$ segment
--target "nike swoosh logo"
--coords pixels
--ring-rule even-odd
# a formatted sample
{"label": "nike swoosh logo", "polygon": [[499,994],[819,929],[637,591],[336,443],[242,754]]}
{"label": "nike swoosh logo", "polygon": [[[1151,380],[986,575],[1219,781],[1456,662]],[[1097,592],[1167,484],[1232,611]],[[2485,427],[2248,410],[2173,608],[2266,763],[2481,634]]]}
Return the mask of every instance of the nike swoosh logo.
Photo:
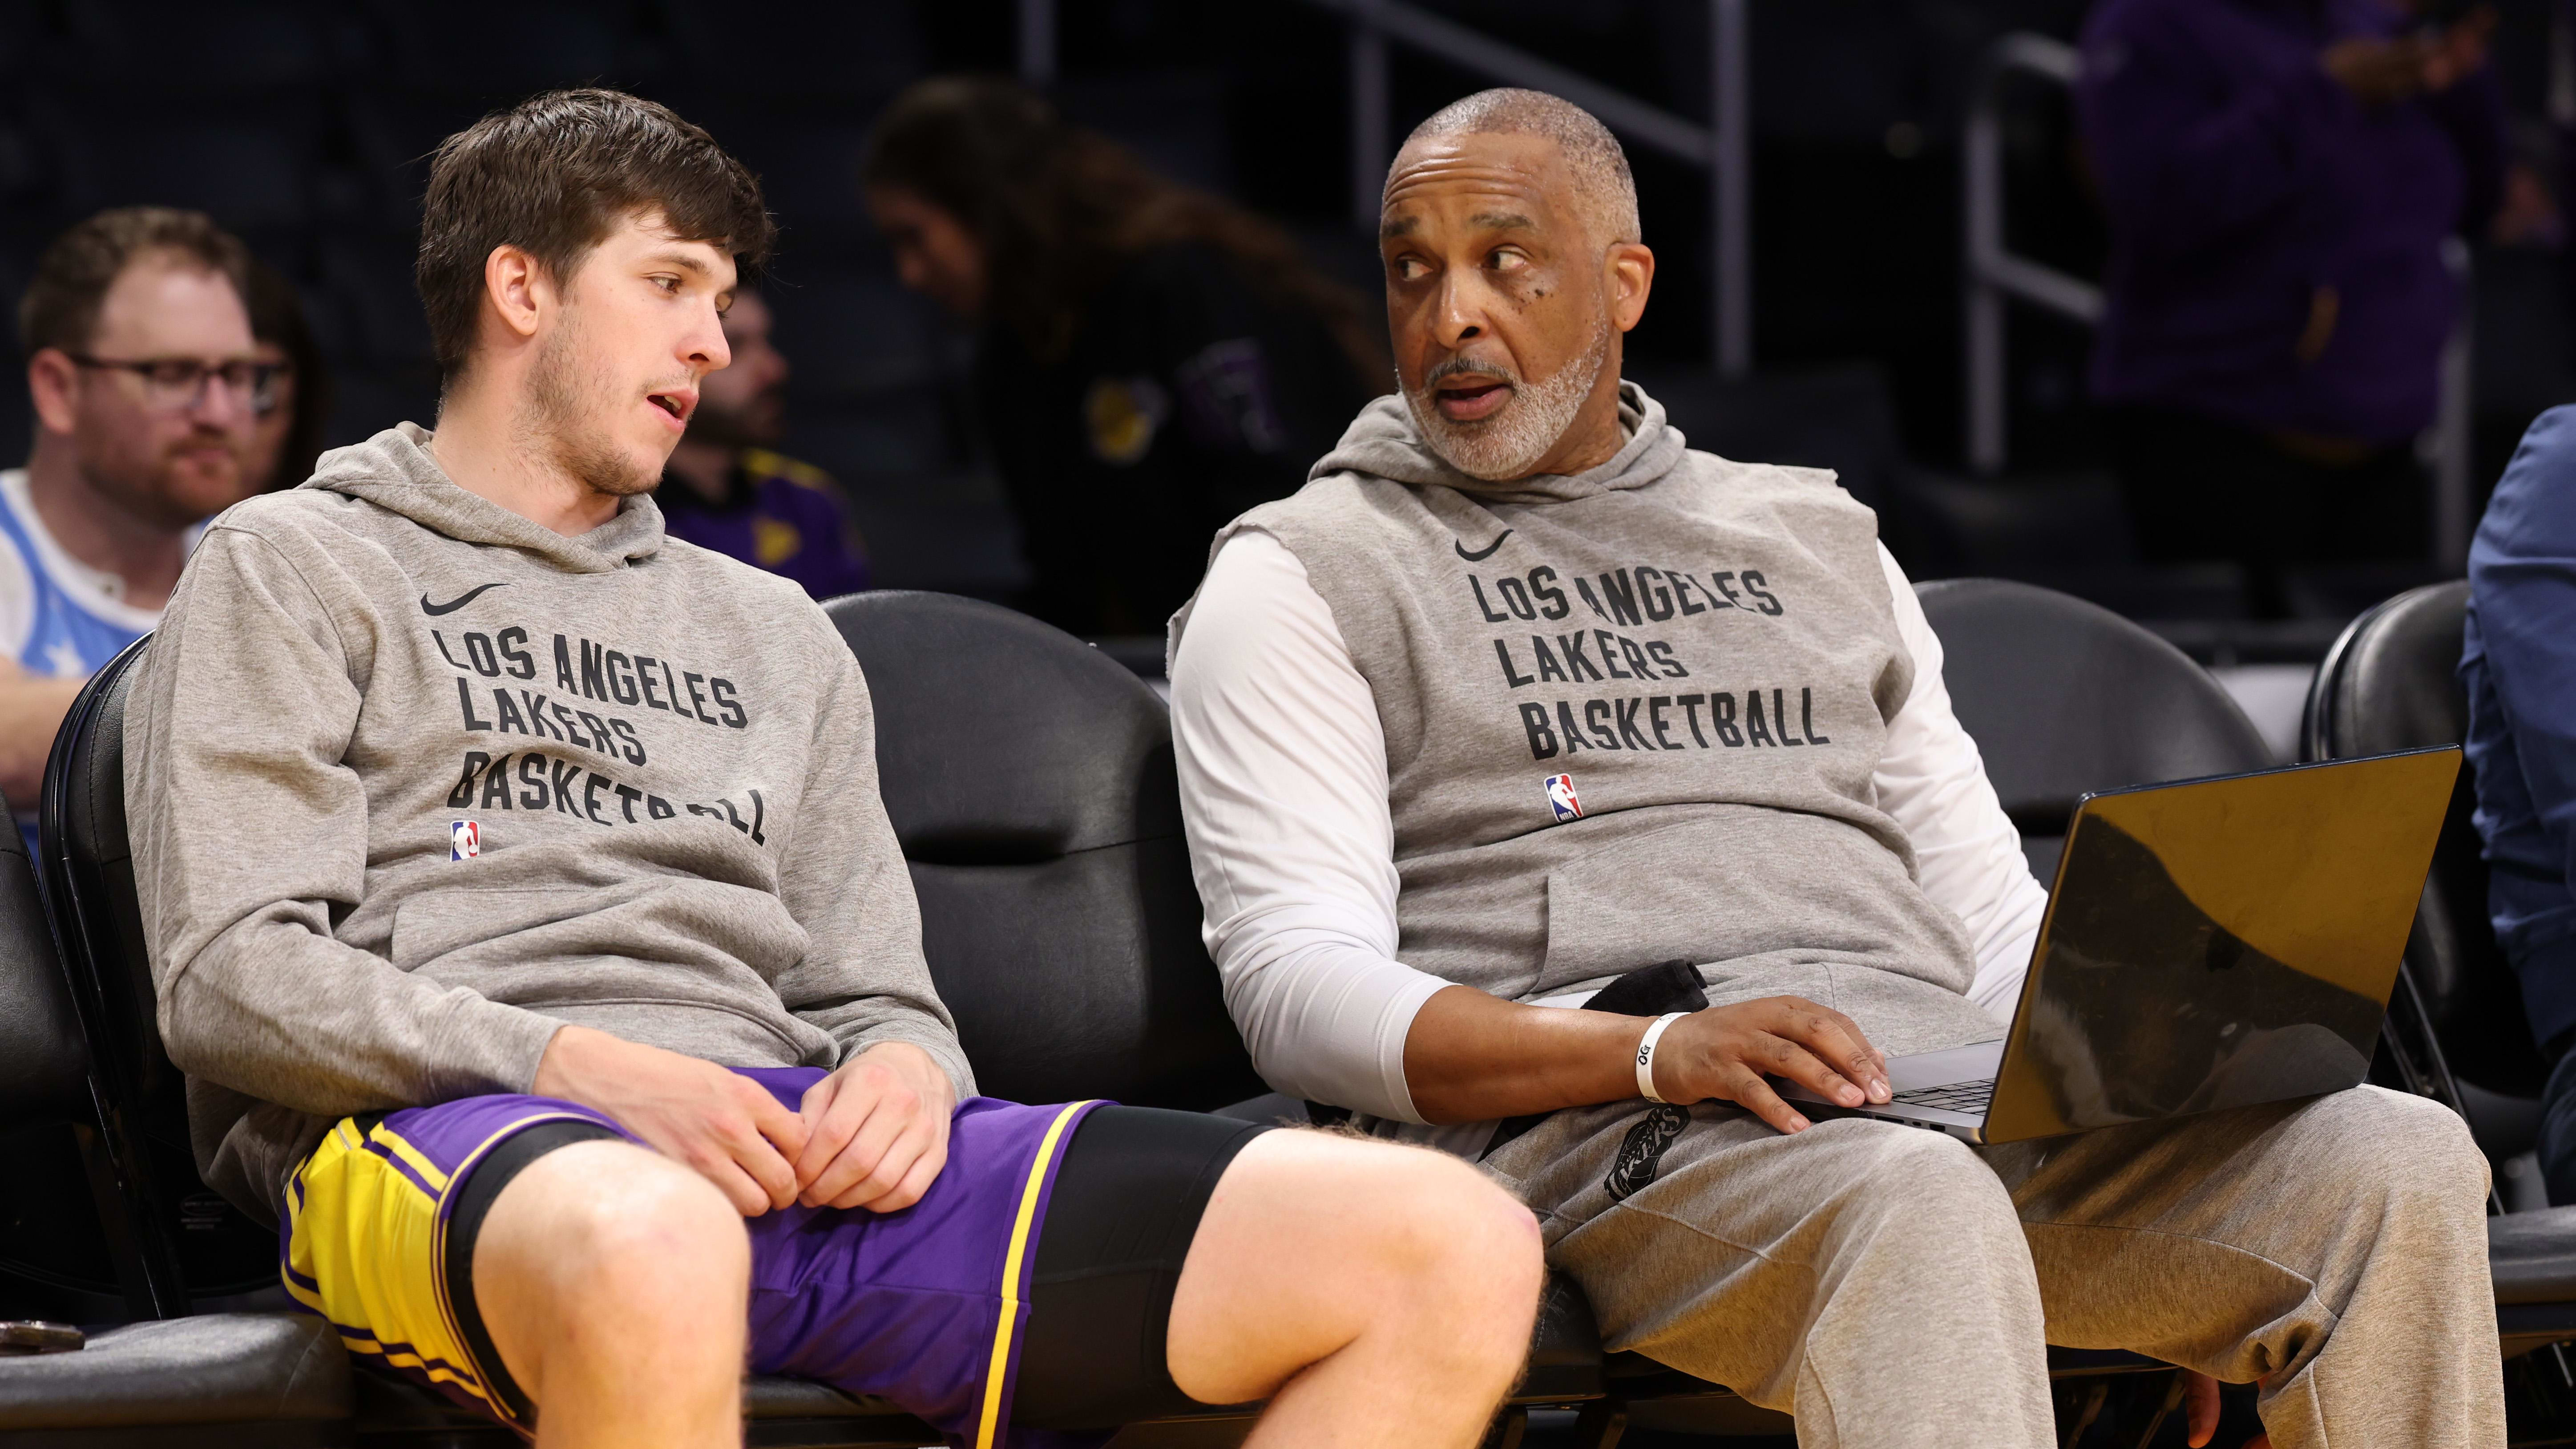
{"label": "nike swoosh logo", "polygon": [[1471,562],[1482,561],[1492,556],[1512,533],[1512,529],[1505,529],[1493,542],[1482,550],[1471,552],[1465,548],[1462,541],[1453,540],[1453,545],[1460,559]]}
{"label": "nike swoosh logo", "polygon": [[426,592],[421,596],[420,603],[425,614],[432,616],[441,616],[455,611],[490,589],[505,586],[506,581],[481,585],[445,604],[432,604]]}

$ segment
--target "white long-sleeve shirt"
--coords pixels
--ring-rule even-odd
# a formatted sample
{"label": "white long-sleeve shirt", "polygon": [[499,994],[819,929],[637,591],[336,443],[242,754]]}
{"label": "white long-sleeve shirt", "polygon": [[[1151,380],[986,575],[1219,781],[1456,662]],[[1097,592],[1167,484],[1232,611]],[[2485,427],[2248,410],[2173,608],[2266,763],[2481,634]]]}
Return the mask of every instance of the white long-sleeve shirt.
{"label": "white long-sleeve shirt", "polygon": [[[1384,739],[1373,697],[1325,603],[1294,554],[1270,535],[1247,530],[1222,546],[1192,606],[1171,673],[1172,719],[1193,870],[1205,909],[1205,940],[1257,1069],[1276,1091],[1406,1123],[1420,1123],[1404,1074],[1404,1045],[1414,1016],[1431,994],[1451,984],[1396,960],[1398,887]],[[1968,736],[1955,718],[1941,673],[1942,650],[1897,562],[1880,548],[1900,636],[1916,664],[1910,692],[1892,721],[1874,781],[1880,805],[1910,836],[1923,889],[1965,924],[1979,964],[1969,997],[2002,1017],[2016,1000],[2046,902]],[[1579,1006],[1588,993],[1540,1003]]]}

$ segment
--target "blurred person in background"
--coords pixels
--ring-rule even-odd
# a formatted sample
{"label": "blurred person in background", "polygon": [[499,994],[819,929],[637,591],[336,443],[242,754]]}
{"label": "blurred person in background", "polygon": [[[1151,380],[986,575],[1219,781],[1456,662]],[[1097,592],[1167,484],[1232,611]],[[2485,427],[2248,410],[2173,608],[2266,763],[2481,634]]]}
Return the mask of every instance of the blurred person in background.
{"label": "blurred person in background", "polygon": [[257,362],[276,369],[270,394],[259,407],[242,471],[252,491],[278,491],[299,485],[314,473],[332,403],[331,379],[293,283],[272,268],[254,258],[249,273],[249,311]]}
{"label": "blurred person in background", "polygon": [[1295,491],[1356,410],[1387,387],[1390,364],[1362,299],[1319,275],[1276,228],[1214,197],[1156,176],[1115,143],[1063,121],[1043,99],[1007,81],[947,78],[921,82],[897,98],[872,134],[862,172],[870,206],[892,249],[903,282],[980,329],[972,381],[984,427],[1019,523],[1033,582],[1023,607],[1076,634],[1157,634],[1199,581],[1215,530],[1245,509]]}
{"label": "blurred person in background", "polygon": [[2076,110],[2110,221],[2107,303],[2092,372],[2106,442],[2147,557],[2160,560],[2235,558],[2247,567],[2258,613],[2286,613],[2279,571],[2300,561],[2422,558],[2427,525],[2426,486],[2411,443],[2436,415],[2439,359],[2463,303],[2442,252],[2450,237],[2483,235],[2503,189],[2504,137],[2501,94],[2485,57],[2493,10],[2449,5],[2402,9],[2368,0],[2106,0],[2086,24]]}
{"label": "blurred person in background", "polygon": [[0,791],[29,821],[50,744],[83,680],[125,646],[154,627],[205,519],[258,490],[263,481],[244,468],[261,404],[274,402],[277,367],[260,359],[247,306],[249,258],[241,244],[200,213],[140,206],[102,212],[67,231],[46,250],[20,303],[18,321],[37,427],[27,466],[0,472]]}
{"label": "blurred person in background", "polygon": [[747,286],[736,293],[722,324],[733,362],[701,379],[699,400],[684,437],[670,455],[657,496],[670,535],[794,580],[818,602],[870,587],[870,564],[836,485],[823,470],[771,451],[782,435],[788,362],[771,341],[772,314],[761,293]]}

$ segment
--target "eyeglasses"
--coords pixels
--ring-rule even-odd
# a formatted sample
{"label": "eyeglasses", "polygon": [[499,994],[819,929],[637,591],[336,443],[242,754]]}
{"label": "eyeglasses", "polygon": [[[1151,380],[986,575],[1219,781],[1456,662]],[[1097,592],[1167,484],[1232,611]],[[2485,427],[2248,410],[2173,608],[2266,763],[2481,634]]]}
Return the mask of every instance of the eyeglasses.
{"label": "eyeglasses", "polygon": [[216,380],[256,413],[265,414],[276,408],[280,393],[279,382],[291,370],[284,364],[239,359],[217,364],[186,358],[120,360],[65,353],[72,362],[83,368],[128,372],[142,378],[147,404],[161,411],[180,411],[197,405],[211,380]]}

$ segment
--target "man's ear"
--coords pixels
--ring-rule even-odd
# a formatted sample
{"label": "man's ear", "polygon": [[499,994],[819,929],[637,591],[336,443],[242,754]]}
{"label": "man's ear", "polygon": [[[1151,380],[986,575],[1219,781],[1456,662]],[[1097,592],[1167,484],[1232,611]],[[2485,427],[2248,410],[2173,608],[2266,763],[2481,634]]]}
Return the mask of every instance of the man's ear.
{"label": "man's ear", "polygon": [[524,340],[534,336],[542,315],[558,303],[550,278],[532,254],[512,244],[502,244],[487,256],[485,267],[485,302],[504,330],[504,337]]}
{"label": "man's ear", "polygon": [[1651,290],[1655,265],[1653,253],[1642,243],[1613,243],[1605,257],[1611,318],[1618,330],[1624,332],[1631,330],[1641,321]]}
{"label": "man's ear", "polygon": [[27,362],[27,380],[34,409],[40,426],[50,432],[67,435],[76,431],[78,411],[77,398],[79,382],[77,367],[65,353],[56,348],[45,348],[37,351]]}

